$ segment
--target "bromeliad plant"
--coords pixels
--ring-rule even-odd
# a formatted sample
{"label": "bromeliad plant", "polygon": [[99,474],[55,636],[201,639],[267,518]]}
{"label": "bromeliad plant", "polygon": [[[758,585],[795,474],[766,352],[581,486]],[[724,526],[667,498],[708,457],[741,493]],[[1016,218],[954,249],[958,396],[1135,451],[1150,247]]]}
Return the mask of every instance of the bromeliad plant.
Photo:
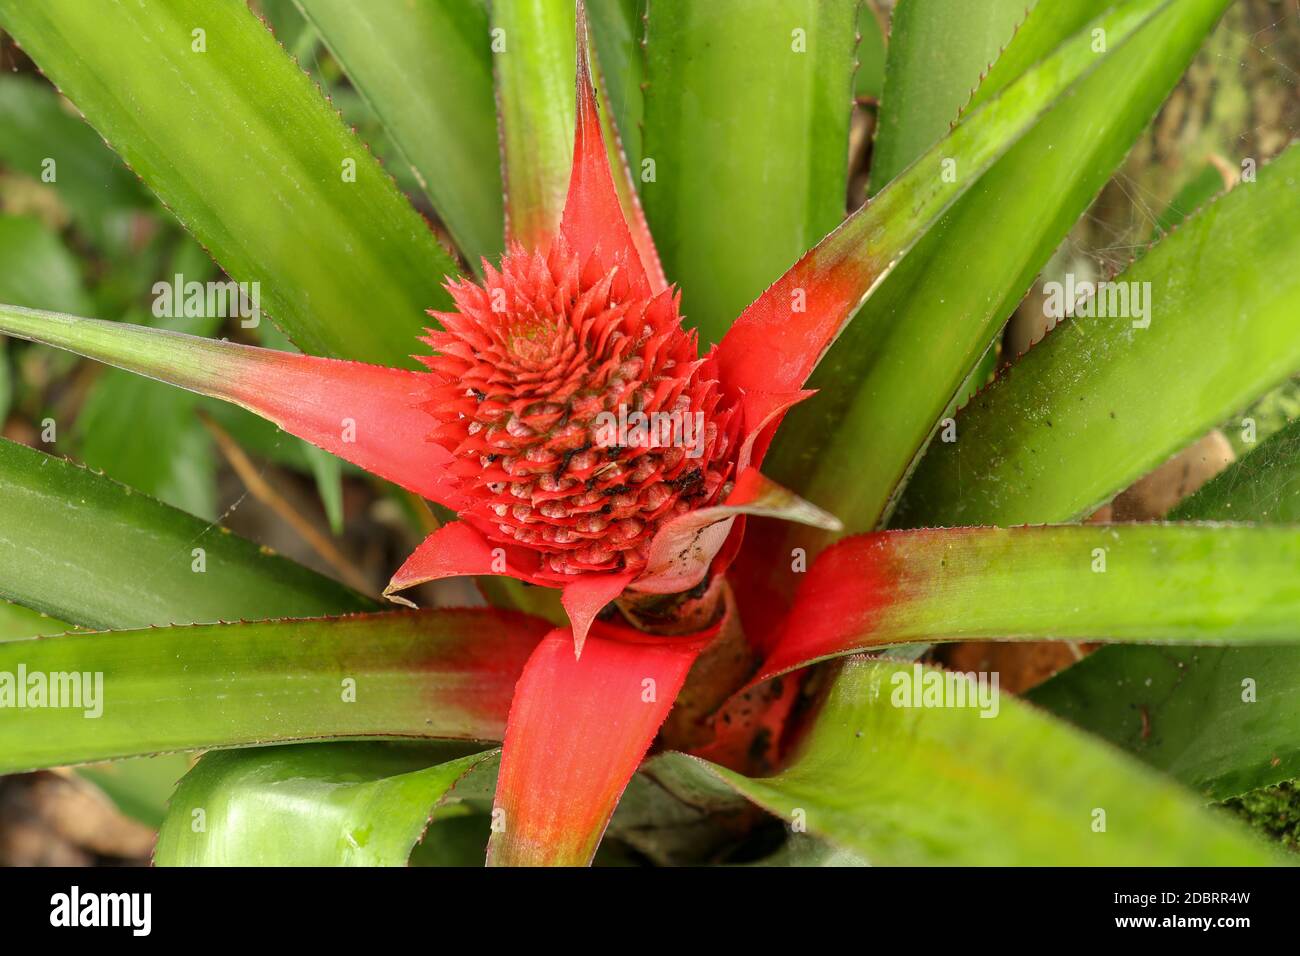
{"label": "bromeliad plant", "polygon": [[[232,403],[441,507],[447,518],[393,575],[386,597],[444,577],[477,576],[500,608],[390,610],[65,462],[10,444],[0,448],[0,583],[9,637],[80,631],[0,644],[0,671],[103,673],[103,716],[36,706],[0,719],[0,768],[10,771],[171,751],[211,750],[180,783],[160,832],[157,862],[405,862],[416,842],[431,860],[449,860],[455,821],[484,818],[489,864],[588,864],[606,831],[653,861],[702,860],[742,840],[768,813],[792,821],[795,835],[773,862],[1026,862],[1255,863],[1274,857],[1184,789],[1226,797],[1300,772],[1300,729],[1286,700],[1299,678],[1300,532],[1288,525],[1074,523],[1300,365],[1295,229],[1300,154],[1291,149],[1137,261],[1119,281],[1151,284],[1152,320],[1073,318],[951,417],[945,410],[1053,249],[1127,151],[1221,15],[1228,0],[1039,1],[1011,37],[1025,4],[1004,2],[1008,42],[948,133],[907,125],[908,95],[958,102],[968,90],[915,64],[949,3],[911,0],[896,11],[882,121],[869,200],[779,275],[842,203],[856,4],[851,1],[592,3],[595,44],[581,2],[368,4],[299,0],[299,6],[375,109],[471,267],[463,275],[446,253],[241,2],[144,1],[126,8],[0,0],[0,21],[236,280],[261,282],[268,313],[309,355],[13,306],[0,306],[0,329]],[[1103,650],[1036,691],[1038,704],[1133,750],[1155,770],[980,679],[977,709],[951,706],[969,685],[915,659],[935,642],[1037,639],[1226,646],[1157,660]],[[1283,434],[1183,507],[1182,519],[1294,519],[1295,435]],[[717,84],[756,63],[769,72],[762,112],[723,108]],[[252,745],[364,737],[503,742],[500,749],[343,743],[227,750]],[[499,246],[500,184],[475,156],[496,147],[488,58],[495,73],[508,228]],[[595,47],[612,68],[598,95],[588,63]],[[980,75],[988,51],[956,50]],[[547,621],[546,592],[559,591],[562,615]],[[762,195],[743,176],[763,169]]]}

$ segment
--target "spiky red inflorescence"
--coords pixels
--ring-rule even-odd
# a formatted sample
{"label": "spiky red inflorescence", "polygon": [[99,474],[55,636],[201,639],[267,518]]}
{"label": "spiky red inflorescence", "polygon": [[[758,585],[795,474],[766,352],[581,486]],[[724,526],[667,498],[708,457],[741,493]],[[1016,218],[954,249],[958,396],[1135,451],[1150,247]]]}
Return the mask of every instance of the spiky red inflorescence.
{"label": "spiky red inflorescence", "polygon": [[[459,510],[493,538],[530,547],[543,554],[543,568],[557,574],[641,569],[653,532],[666,518],[720,501],[730,490],[740,417],[720,391],[713,362],[699,358],[695,334],[681,329],[678,296],[671,290],[654,295],[617,262],[608,266],[598,252],[583,261],[558,237],[547,253],[510,248],[497,271],[485,262],[485,282],[451,281],[448,286],[459,312],[431,313],[444,327],[424,338],[437,354],[421,358],[437,380],[426,409],[438,420],[431,437],[455,456],[450,469],[466,502]],[[701,454],[691,457],[679,434],[667,446],[624,435],[611,444],[609,424],[623,408],[623,418],[634,412],[702,416]]]}

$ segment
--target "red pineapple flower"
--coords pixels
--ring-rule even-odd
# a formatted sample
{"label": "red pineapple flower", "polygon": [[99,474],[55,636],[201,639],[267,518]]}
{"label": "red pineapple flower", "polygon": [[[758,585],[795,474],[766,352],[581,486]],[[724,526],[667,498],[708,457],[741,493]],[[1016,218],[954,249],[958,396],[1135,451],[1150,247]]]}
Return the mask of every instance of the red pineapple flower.
{"label": "red pineapple flower", "polygon": [[[645,279],[633,276],[619,257],[608,263],[598,251],[582,260],[561,238],[545,253],[514,247],[503,258],[499,272],[486,262],[483,286],[465,280],[448,284],[459,312],[432,314],[442,326],[424,339],[437,353],[423,359],[436,381],[426,408],[439,423],[432,437],[456,458],[449,467],[465,497],[460,516],[475,523],[489,539],[526,545],[542,555],[542,573],[558,577],[594,572],[644,570],[654,534],[667,520],[724,499],[732,490],[737,446],[735,403],[722,396],[714,363],[699,360],[695,333],[682,330],[678,296],[667,289],[651,296]],[[640,426],[626,434],[631,416]]]}

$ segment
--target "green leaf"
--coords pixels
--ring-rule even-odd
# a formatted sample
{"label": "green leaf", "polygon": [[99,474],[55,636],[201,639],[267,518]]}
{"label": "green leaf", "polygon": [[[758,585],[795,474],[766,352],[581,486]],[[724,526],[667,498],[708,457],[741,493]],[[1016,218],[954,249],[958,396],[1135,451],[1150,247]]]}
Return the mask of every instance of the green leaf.
{"label": "green leaf", "polygon": [[[83,287],[78,263],[55,233],[39,220],[23,216],[0,216],[0,301],[28,304],[45,301],[60,302],[64,308],[86,307],[90,301]],[[8,345],[0,345],[0,427],[5,423],[13,397],[14,387]],[[0,81],[0,110],[4,109],[4,84]]]}
{"label": "green leaf", "polygon": [[857,98],[879,99],[883,91],[888,50],[888,21],[886,15],[879,13],[875,7],[875,0],[863,0],[859,6],[857,31],[860,37],[857,50],[857,65],[854,84],[854,91]]}
{"label": "green leaf", "polygon": [[35,218],[15,216],[0,216],[0,301],[30,307],[52,307],[78,314],[92,308],[84,288],[78,263],[56,234]]}
{"label": "green leaf", "polygon": [[8,352],[7,343],[0,343],[0,428],[7,419],[13,397],[13,381]]}
{"label": "green leaf", "polygon": [[1170,520],[1223,520],[1254,521],[1278,524],[1300,524],[1300,419],[1273,435],[1257,449],[1221,473],[1170,512]]}
{"label": "green leaf", "polygon": [[[640,169],[642,126],[644,118],[644,58],[640,43],[646,0],[587,0],[587,9],[592,35],[597,48],[600,68],[596,83],[603,83],[603,91],[609,102],[626,157],[634,173]],[[621,178],[615,175],[616,186]]]}
{"label": "green leaf", "polygon": [[[159,833],[153,862],[160,866],[404,866],[434,811],[454,798],[455,784],[490,754],[464,754],[464,748],[387,744],[335,744],[269,748],[207,754],[181,781]],[[203,828],[193,826],[196,815],[202,815]]]}
{"label": "green leaf", "polygon": [[1300,717],[1300,651],[1292,647],[1225,648],[1125,647],[1104,647],[1028,692],[1026,699],[1098,738],[1108,741],[1209,798],[1218,800],[1300,776],[1300,748],[1297,744]]}
{"label": "green leaf", "polygon": [[77,771],[80,776],[94,784],[126,815],[150,827],[157,828],[165,818],[167,805],[180,779],[189,770],[190,758],[185,754],[165,754],[80,767]]}
{"label": "green leaf", "polygon": [[[649,4],[646,32],[646,82],[641,196],[668,278],[681,286],[684,313],[706,343],[719,340],[734,318],[799,256],[840,222],[845,212],[849,114],[851,110],[856,17],[854,4],[827,0],[719,0],[656,0]],[[654,179],[647,179],[643,163],[654,161]]]}
{"label": "green leaf", "polygon": [[572,166],[575,115],[575,9],[572,3],[555,3],[548,0],[495,0],[491,5],[494,61],[506,195],[506,219],[509,236],[528,245],[540,245],[558,231]]}
{"label": "green leaf", "polygon": [[989,639],[1065,639],[1167,643],[1300,643],[1300,529],[1246,526],[1133,524],[1014,528],[966,528],[884,533],[848,539],[827,550],[808,572],[784,631],[762,673],[769,676],[827,656],[893,644]]}
{"label": "green leaf", "polygon": [[[132,211],[153,206],[152,200],[129,169],[107,148],[95,132],[64,106],[56,90],[32,76],[0,76],[0,163],[55,190],[80,230],[110,251],[128,243]],[[49,306],[49,301],[36,304]]]}
{"label": "green leaf", "polygon": [[491,814],[470,811],[461,804],[453,803],[438,810],[430,822],[420,843],[414,849],[407,865],[414,867],[447,867],[482,868],[486,857],[486,846],[491,830]]}
{"label": "green leaf", "polygon": [[62,634],[73,629],[72,625],[45,614],[0,598],[0,642],[31,637]]}
{"label": "green leaf", "polygon": [[915,473],[894,519],[899,526],[1064,521],[1084,516],[1300,366],[1300,332],[1293,318],[1300,303],[1300,273],[1290,267],[1300,255],[1300,233],[1289,227],[1300,214],[1300,149],[1290,149],[1260,173],[1256,183],[1242,185],[1209,207],[1113,281],[1142,291],[1146,319],[1077,317],[1066,321],[967,406],[956,421],[956,442],[935,442]]}
{"label": "green leaf", "polygon": [[299,6],[376,113],[466,258],[477,268],[481,257],[497,257],[503,249],[503,211],[488,18],[484,4],[465,0],[427,0],[412,4],[385,2],[359,4],[351,0],[298,0]]}
{"label": "green leaf", "polygon": [[[174,626],[0,642],[0,695],[15,695],[0,729],[0,773],[177,751],[360,736],[501,739],[515,680],[549,623],[490,609],[460,609],[230,624]],[[28,687],[27,707],[18,702],[23,675],[67,675],[84,689],[76,706],[34,706]]]}
{"label": "green leaf", "polygon": [[875,193],[948,132],[985,73],[1026,15],[1027,0],[990,0],[976,5],[964,0],[906,0],[896,6],[890,24],[889,44],[870,174],[870,192]]}
{"label": "green leaf", "polygon": [[1174,229],[1185,219],[1193,214],[1203,205],[1213,200],[1226,189],[1223,175],[1219,168],[1212,163],[1206,163],[1177,193],[1164,211],[1157,217],[1152,230],[1151,241],[1155,242]]}
{"label": "green leaf", "polygon": [[[1030,691],[1029,700],[1126,749],[1145,762],[1216,800],[1300,776],[1300,648],[1173,648],[1105,647]],[[1294,524],[1300,521],[1300,425],[1297,421],[1217,477],[1172,512],[1179,519],[1238,519]]]}
{"label": "green leaf", "polygon": [[[87,466],[105,471],[109,476],[161,501],[209,521],[216,518],[216,464],[210,440],[194,413],[200,399],[192,393],[119,369],[105,369],[79,412],[76,423],[77,455]],[[164,318],[153,321],[154,327],[211,336],[220,325],[221,319]],[[124,317],[123,322],[144,324],[148,317],[138,312]]]}
{"label": "green leaf", "polygon": [[[1182,1],[1164,5],[1124,44],[1112,28],[1107,55],[1097,57],[1097,65],[977,182],[891,272],[830,349],[808,384],[820,393],[790,413],[767,461],[773,477],[840,517],[851,532],[876,528],[891,496],[950,401],[1046,261],[1147,124],[1219,16],[1227,0]],[[1081,25],[1066,10],[1081,4],[1062,2],[1037,6],[998,63],[1020,50],[1028,64],[1038,63]],[[959,162],[958,179],[979,171]],[[980,114],[972,111],[957,130],[972,125]],[[1091,49],[1089,32],[1077,36]],[[1094,13],[1096,0],[1080,1]],[[1136,9],[1130,2],[1117,8],[1121,12]]]}
{"label": "green leaf", "polygon": [[996,717],[985,719],[973,708],[904,706],[915,681],[944,673],[912,665],[855,658],[844,662],[792,763],[777,776],[754,780],[699,760],[701,771],[711,773],[773,813],[805,823],[808,831],[858,853],[877,865],[1244,865],[1277,863],[1278,859],[1243,830],[1197,806],[1194,798],[1148,769],[1011,697],[997,698]]}
{"label": "green leaf", "polygon": [[236,281],[260,283],[260,304],[305,351],[405,366],[428,308],[446,308],[450,300],[438,282],[457,267],[387,175],[342,123],[308,77],[286,56],[263,24],[240,0],[149,0],[106,7],[70,0],[33,4],[20,0],[0,0],[0,22]]}
{"label": "green leaf", "polygon": [[304,59],[311,59],[319,39],[319,34],[305,19],[294,0],[258,0],[258,5],[263,16],[281,44],[306,67],[312,65]]}
{"label": "green leaf", "polygon": [[74,464],[7,441],[0,442],[0,558],[0,596],[79,625],[98,628],[129,627],[227,619],[342,613],[373,608],[374,603],[334,582],[216,526],[187,515]]}

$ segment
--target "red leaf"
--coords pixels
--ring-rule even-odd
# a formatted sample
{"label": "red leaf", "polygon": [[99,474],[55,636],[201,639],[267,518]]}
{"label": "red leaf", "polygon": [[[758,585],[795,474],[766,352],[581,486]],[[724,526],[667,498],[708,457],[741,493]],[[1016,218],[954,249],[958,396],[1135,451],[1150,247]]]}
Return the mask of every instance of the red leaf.
{"label": "red leaf", "polygon": [[806,573],[796,592],[794,604],[784,621],[770,654],[754,683],[831,656],[859,649],[864,645],[862,637],[892,602],[898,591],[898,575],[890,552],[891,532],[849,537],[824,551]]}
{"label": "red leaf", "polygon": [[[588,42],[585,6],[579,2],[577,12],[577,111],[573,165],[560,231],[581,260],[585,260],[599,247],[607,264],[621,263],[629,272],[634,294],[642,298],[666,288],[666,283],[653,288],[624,214],[612,175],[603,135],[587,57]],[[642,218],[637,224],[640,229],[646,229]],[[642,243],[650,242],[647,230]]]}
{"label": "red leaf", "polygon": [[537,575],[539,564],[539,553],[524,547],[492,542],[466,521],[457,521],[448,524],[430,534],[407,559],[394,575],[385,589],[384,595],[391,598],[394,593],[426,582],[451,577],[479,575],[504,575],[531,583],[541,583]]}
{"label": "red leaf", "polygon": [[596,624],[580,661],[573,657],[571,632],[558,629],[544,638],[527,663],[515,691],[506,732],[494,806],[502,828],[491,837],[488,853],[488,865],[588,865],[621,795],[655,737],[691,667],[708,640],[676,640],[648,643],[617,638],[627,632]]}
{"label": "red leaf", "polygon": [[232,345],[243,352],[207,393],[237,403],[294,435],[435,502],[455,508],[457,498],[445,469],[452,455],[429,439],[435,423],[422,406],[427,379],[426,374],[378,366]]}
{"label": "red leaf", "polygon": [[854,249],[842,225],[806,254],[739,316],[719,344],[716,353],[724,381],[731,387],[778,392],[793,391],[801,388],[844,324],[856,310],[881,272],[873,261]]}
{"label": "red leaf", "polygon": [[624,571],[610,574],[585,574],[577,576],[563,587],[561,602],[569,618],[573,630],[575,658],[580,657],[590,628],[596,617],[604,607],[619,596],[636,575],[635,572]]}
{"label": "red leaf", "polygon": [[787,392],[771,392],[753,389],[748,389],[742,392],[743,428],[744,438],[738,458],[738,470],[761,466],[771,440],[785,413],[795,405],[816,394],[816,390],[802,390]]}
{"label": "red leaf", "polygon": [[590,626],[602,609],[620,595],[635,575],[631,572],[560,575],[540,571],[540,554],[529,548],[490,540],[466,520],[450,523],[429,535],[393,576],[385,590],[384,595],[392,600],[396,592],[430,581],[451,577],[481,575],[504,575],[537,585],[563,588],[561,602],[573,626],[575,656],[580,654]]}

